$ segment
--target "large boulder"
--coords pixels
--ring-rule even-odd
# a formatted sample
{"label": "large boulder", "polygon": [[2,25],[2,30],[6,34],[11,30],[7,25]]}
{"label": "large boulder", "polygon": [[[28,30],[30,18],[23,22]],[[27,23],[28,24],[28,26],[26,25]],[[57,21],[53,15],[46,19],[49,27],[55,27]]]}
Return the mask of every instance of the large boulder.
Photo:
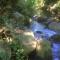
{"label": "large boulder", "polygon": [[33,51],[28,54],[29,58],[29,59],[34,60],[32,59],[37,60],[52,60],[52,55],[50,43],[51,42],[47,41],[41,40],[43,41],[37,41],[37,43],[36,47]]}
{"label": "large boulder", "polygon": [[36,42],[32,34],[32,32],[25,32],[22,34],[15,34],[16,38],[15,36],[16,42],[18,40],[20,46],[22,46],[24,51],[24,54],[27,54],[34,50],[36,46]]}
{"label": "large boulder", "polygon": [[[11,51],[11,54],[12,52],[16,53],[16,51],[15,50],[17,49],[17,51],[22,51],[24,55],[27,55],[36,49],[37,54],[39,57],[41,57],[45,59],[47,58],[47,59],[50,60],[48,59],[48,56],[51,56],[51,46],[50,46],[50,42],[42,38],[40,40],[37,41],[37,40],[35,40],[33,32],[29,30],[24,30],[22,31],[22,30],[17,31],[11,34],[13,34],[13,40],[11,44],[11,48],[14,49],[13,51]],[[20,50],[20,49],[22,49]],[[42,40],[41,40],[42,39]],[[15,52],[14,51],[15,51]]]}
{"label": "large boulder", "polygon": [[[46,56],[51,56],[51,49],[50,42],[46,40],[45,41],[42,37],[42,40],[38,40],[38,41],[34,39],[34,35],[33,37],[32,32],[27,33],[29,32],[24,32],[24,34],[16,35],[18,37],[20,46],[22,46],[24,51],[25,56],[26,55],[35,50],[36,48],[37,54],[37,55],[43,58],[49,58]],[[29,33],[30,33],[30,34],[29,35]],[[46,55],[45,56],[45,54],[46,54]]]}
{"label": "large boulder", "polygon": [[[45,60],[45,59],[48,60],[52,59],[52,57],[51,46],[50,42],[46,40],[42,40],[44,41],[40,41],[39,46],[37,46],[38,50],[37,48],[37,55],[41,57]],[[39,47],[40,45],[40,49]]]}

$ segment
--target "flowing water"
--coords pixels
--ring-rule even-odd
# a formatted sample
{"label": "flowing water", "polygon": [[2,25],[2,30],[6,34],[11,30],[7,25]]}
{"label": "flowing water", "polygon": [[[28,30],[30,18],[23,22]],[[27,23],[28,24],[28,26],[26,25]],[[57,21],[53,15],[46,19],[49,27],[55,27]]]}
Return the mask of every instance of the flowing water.
{"label": "flowing water", "polygon": [[[31,25],[31,30],[33,31],[35,38],[41,40],[38,38],[47,38],[45,39],[49,38],[54,35],[57,34],[56,32],[51,30],[47,28],[44,27],[46,26],[42,24],[35,21],[33,21]],[[52,52],[52,54],[53,60],[60,60],[60,44],[53,43]]]}

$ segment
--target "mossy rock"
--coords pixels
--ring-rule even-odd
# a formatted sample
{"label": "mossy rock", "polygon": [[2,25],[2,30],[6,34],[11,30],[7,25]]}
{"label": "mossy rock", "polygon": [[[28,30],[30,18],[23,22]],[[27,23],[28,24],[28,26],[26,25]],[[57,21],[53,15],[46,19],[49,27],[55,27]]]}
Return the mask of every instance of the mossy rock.
{"label": "mossy rock", "polygon": [[52,57],[50,56],[52,56],[51,49],[51,45],[49,41],[44,40],[39,43],[40,47],[41,48],[37,50],[37,55],[43,58],[50,58],[48,56]]}
{"label": "mossy rock", "polygon": [[[24,55],[28,55],[28,54],[36,49],[37,53],[37,55],[43,58],[47,58],[46,57],[48,58],[48,56],[51,56],[51,45],[49,41],[43,39],[42,41],[38,41],[38,44],[37,42],[34,38],[33,36],[29,35],[19,34],[15,34],[15,42],[13,43],[16,43],[20,46],[18,47],[22,47],[22,50]],[[36,46],[36,44],[37,44],[37,45]]]}
{"label": "mossy rock", "polygon": [[[47,53],[47,55],[51,53],[51,49],[50,42],[45,40],[41,41],[40,40],[38,44],[36,48],[37,41],[33,38],[35,37],[23,35],[19,35],[17,40],[21,47],[22,45],[24,52],[24,54],[28,54],[34,50],[35,48],[37,50],[37,54],[41,56],[42,57],[44,57],[44,54]],[[19,40],[18,41],[18,39],[19,39]]]}
{"label": "mossy rock", "polygon": [[56,31],[60,31],[60,23],[54,22],[53,22],[49,24],[49,28]]}
{"label": "mossy rock", "polygon": [[28,54],[29,53],[35,49],[34,45],[36,41],[34,39],[32,36],[28,36],[20,34],[21,35],[17,35],[16,37],[17,39],[16,40],[21,47],[22,45],[23,51],[24,49],[24,54]]}

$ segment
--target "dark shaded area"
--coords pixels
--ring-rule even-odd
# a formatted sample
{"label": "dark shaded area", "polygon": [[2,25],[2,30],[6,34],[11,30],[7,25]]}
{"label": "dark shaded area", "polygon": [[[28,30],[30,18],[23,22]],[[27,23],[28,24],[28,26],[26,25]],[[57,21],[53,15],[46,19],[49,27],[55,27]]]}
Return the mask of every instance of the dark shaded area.
{"label": "dark shaded area", "polygon": [[53,43],[53,42],[58,43],[60,43],[60,35],[59,34],[57,35],[52,36],[49,40]]}
{"label": "dark shaded area", "polygon": [[32,52],[28,54],[28,60],[52,60],[52,55],[50,55],[49,52],[47,56],[46,54],[46,52],[44,58],[41,57],[37,55],[37,51],[35,50],[32,51]]}
{"label": "dark shaded area", "polygon": [[36,48],[35,50],[28,54],[28,60],[43,60],[43,58],[41,58],[41,57],[37,55]]}
{"label": "dark shaded area", "polygon": [[58,0],[45,0],[45,4],[47,4],[47,5],[56,3]]}
{"label": "dark shaded area", "polygon": [[46,18],[42,17],[38,17],[37,20],[38,23],[42,23],[42,24],[46,25],[47,28],[50,23],[49,21],[48,23],[48,19],[50,18],[46,17],[48,18],[44,17]]}

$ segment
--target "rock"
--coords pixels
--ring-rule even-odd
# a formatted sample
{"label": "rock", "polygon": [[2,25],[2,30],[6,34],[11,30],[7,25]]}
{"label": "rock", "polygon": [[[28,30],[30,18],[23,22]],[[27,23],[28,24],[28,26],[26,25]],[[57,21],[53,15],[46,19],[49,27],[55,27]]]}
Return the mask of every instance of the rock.
{"label": "rock", "polygon": [[[52,60],[52,56],[50,43],[47,41],[42,41],[38,42],[36,49],[29,53],[29,55],[28,55],[31,60],[33,60],[33,59],[36,60]],[[35,58],[36,59],[34,59],[34,58]]]}
{"label": "rock", "polygon": [[30,32],[26,31],[22,34],[16,35],[15,33],[16,37],[17,38],[18,38],[20,46],[22,46],[24,50],[24,54],[27,54],[31,52],[36,48],[36,44],[37,42],[34,37],[33,34],[33,32],[29,31]]}
{"label": "rock", "polygon": [[49,24],[49,28],[56,31],[60,31],[60,23],[54,22],[53,22]]}
{"label": "rock", "polygon": [[[17,41],[19,42],[20,46],[22,46],[23,50],[25,55],[27,55],[32,52],[36,49],[37,55],[43,58],[46,58],[44,57],[46,53],[46,56],[50,56],[51,54],[51,47],[49,41],[43,39],[42,41],[40,40],[35,40],[35,39],[31,31],[27,32],[28,31],[24,32],[24,34],[22,34],[16,35],[15,33],[16,37],[17,39],[18,37]],[[34,54],[33,53],[33,55],[34,55]]]}
{"label": "rock", "polygon": [[39,41],[33,40],[35,39],[31,36],[25,36],[21,37],[20,35],[20,43],[23,47],[24,51],[24,54],[28,54],[36,49],[37,53],[37,55],[43,58],[44,58],[45,54],[46,54],[47,57],[50,53],[51,56],[51,47],[49,42],[45,40],[46,41],[42,40],[44,41]]}
{"label": "rock", "polygon": [[38,50],[37,51],[37,55],[41,56],[43,58],[48,58],[48,56],[51,56],[51,46],[49,41],[45,40],[41,41],[39,45],[42,47]]}
{"label": "rock", "polygon": [[60,35],[58,34],[55,35],[50,38],[50,42],[51,41],[54,43],[60,43]]}
{"label": "rock", "polygon": [[18,36],[21,38],[19,38],[20,42],[20,46],[21,44],[24,50],[24,54],[27,54],[34,50],[36,46],[36,42],[33,37],[29,35],[28,36],[26,35],[21,36],[23,35]]}

